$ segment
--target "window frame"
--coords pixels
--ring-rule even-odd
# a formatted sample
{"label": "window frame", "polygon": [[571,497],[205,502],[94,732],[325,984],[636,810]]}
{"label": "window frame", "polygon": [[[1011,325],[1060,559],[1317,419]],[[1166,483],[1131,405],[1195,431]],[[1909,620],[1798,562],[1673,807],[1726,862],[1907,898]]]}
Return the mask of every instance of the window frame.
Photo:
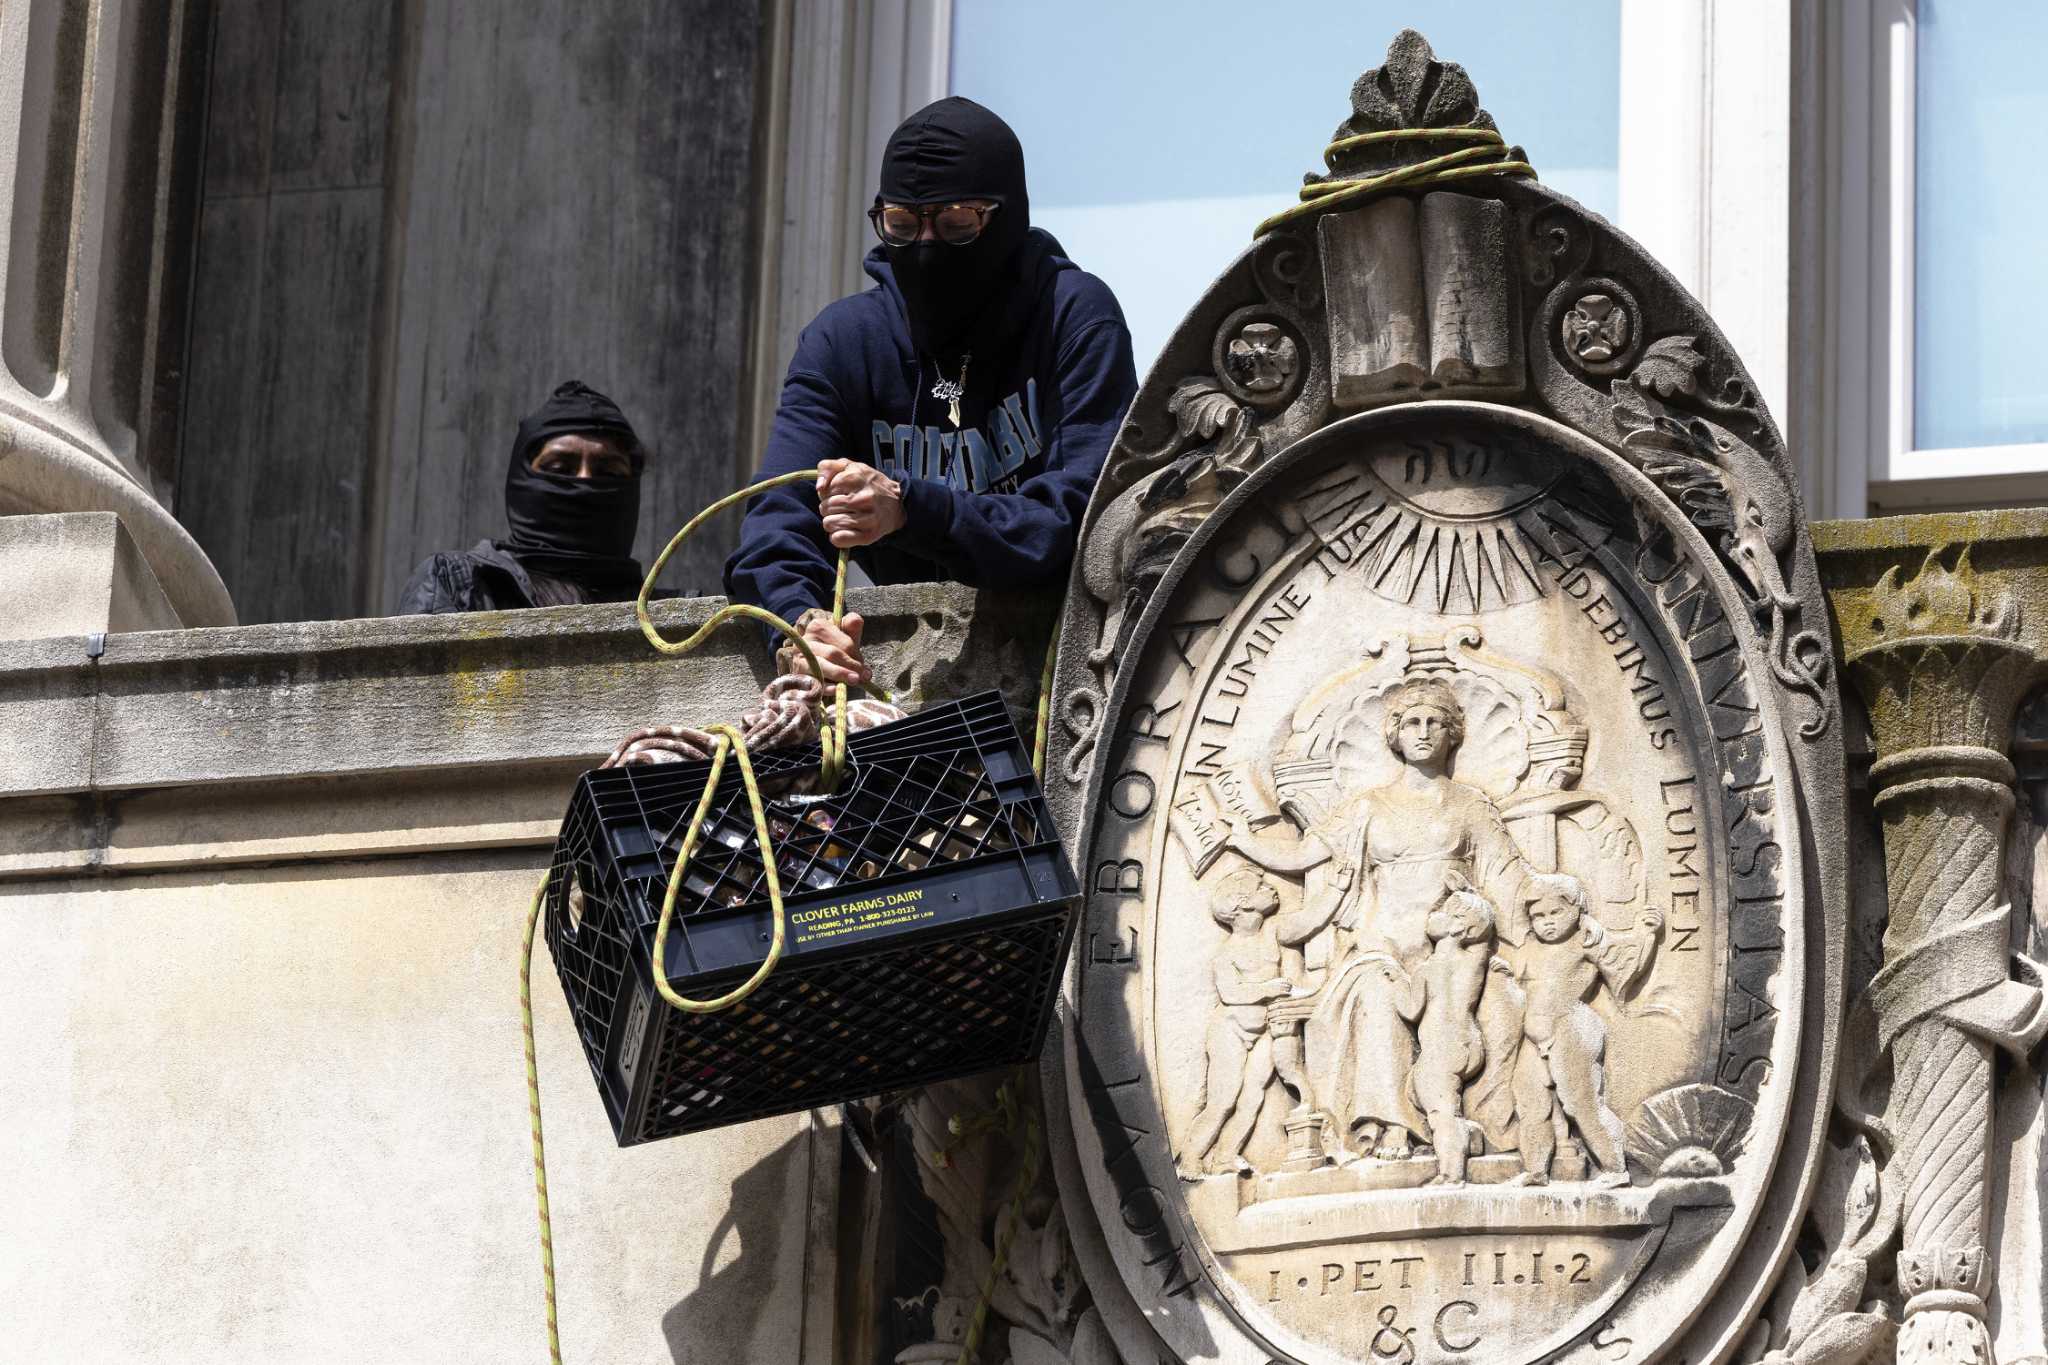
{"label": "window frame", "polygon": [[1842,445],[1838,458],[1852,459],[1859,446],[1864,453],[1867,510],[1885,512],[2048,499],[2048,442],[1956,447],[1920,447],[1914,443],[1916,319],[1917,0],[1871,0],[1842,6],[1829,119],[1840,228],[1822,241],[1840,278],[1829,320],[1835,350],[1841,435],[1861,434],[1860,442]]}
{"label": "window frame", "polygon": [[[2048,501],[2048,443],[1937,449],[1912,446],[1916,0],[1622,0],[1622,124],[1619,225],[1665,263],[1724,329],[1787,435],[1812,517]],[[789,9],[783,41],[791,48],[775,90],[786,171],[766,273],[754,405],[762,432],[794,333],[826,302],[865,283],[858,270],[867,230],[859,218],[882,138],[900,117],[949,88],[952,0],[775,1]]]}

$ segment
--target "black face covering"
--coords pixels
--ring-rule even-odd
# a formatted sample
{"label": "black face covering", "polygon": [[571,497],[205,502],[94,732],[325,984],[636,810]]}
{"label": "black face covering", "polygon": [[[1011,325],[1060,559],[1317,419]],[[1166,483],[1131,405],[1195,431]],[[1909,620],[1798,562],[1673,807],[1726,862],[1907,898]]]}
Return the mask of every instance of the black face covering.
{"label": "black face covering", "polygon": [[[582,585],[597,600],[622,600],[636,595],[642,579],[641,567],[631,556],[636,530],[644,452],[624,414],[610,399],[576,380],[561,385],[545,404],[521,421],[512,449],[505,490],[510,539],[503,544],[526,568]],[[549,441],[564,434],[609,438],[631,457],[634,471],[629,477],[584,479],[534,471],[528,462]]]}
{"label": "black face covering", "polygon": [[881,173],[879,199],[890,203],[917,205],[984,199],[1000,204],[975,242],[959,247],[932,240],[903,247],[884,247],[906,305],[913,342],[922,353],[956,352],[971,334],[975,320],[1008,277],[1010,262],[1029,231],[1030,219],[1022,149],[1012,129],[996,115],[972,101],[956,96],[937,101],[912,115],[889,138]]}

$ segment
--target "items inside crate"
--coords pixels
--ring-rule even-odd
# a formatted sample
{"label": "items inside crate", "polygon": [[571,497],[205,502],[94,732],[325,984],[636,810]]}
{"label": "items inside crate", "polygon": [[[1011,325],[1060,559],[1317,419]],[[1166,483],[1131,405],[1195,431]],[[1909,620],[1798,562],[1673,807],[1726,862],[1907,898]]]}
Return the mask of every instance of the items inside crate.
{"label": "items inside crate", "polygon": [[580,780],[558,842],[547,912],[547,942],[621,1144],[843,1100],[1023,1061],[1037,1052],[1070,939],[1076,890],[1028,763],[1028,751],[998,694],[988,693],[851,736],[849,772],[835,793],[804,793],[819,750],[771,751],[754,759],[768,803],[771,852],[761,850],[737,765],[727,766],[678,896],[665,965],[673,988],[687,995],[713,993],[748,975],[764,958],[772,927],[763,856],[774,856],[790,922],[785,958],[755,993],[728,1011],[697,1016],[670,1009],[651,987],[652,936],[671,870],[710,765],[680,764],[595,771]]}

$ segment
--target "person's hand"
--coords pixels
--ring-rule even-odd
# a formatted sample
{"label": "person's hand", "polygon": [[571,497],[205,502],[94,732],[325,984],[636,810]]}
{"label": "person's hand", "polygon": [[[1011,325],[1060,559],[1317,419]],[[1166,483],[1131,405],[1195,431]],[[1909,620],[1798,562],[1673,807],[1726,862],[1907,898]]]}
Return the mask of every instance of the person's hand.
{"label": "person's hand", "polygon": [[1664,916],[1659,912],[1653,909],[1646,911],[1638,917],[1638,926],[1655,936],[1661,934],[1665,926]]}
{"label": "person's hand", "polygon": [[901,528],[905,523],[901,485],[877,468],[852,461],[834,458],[820,463],[817,487],[822,524],[833,547],[844,550],[869,545]]}
{"label": "person's hand", "polygon": [[[857,613],[847,613],[836,627],[827,611],[812,609],[794,623],[816,657],[821,681],[865,685],[872,677],[861,653],[862,619]],[[803,653],[792,643],[784,643],[779,652],[779,663],[785,672],[804,673],[810,670]]]}

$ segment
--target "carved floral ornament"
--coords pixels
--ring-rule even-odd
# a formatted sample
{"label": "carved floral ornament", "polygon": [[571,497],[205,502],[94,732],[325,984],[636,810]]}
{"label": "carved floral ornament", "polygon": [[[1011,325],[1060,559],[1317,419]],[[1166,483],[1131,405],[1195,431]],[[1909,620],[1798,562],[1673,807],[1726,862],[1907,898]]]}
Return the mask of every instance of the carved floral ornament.
{"label": "carved floral ornament", "polygon": [[1590,277],[1578,282],[1574,297],[1558,321],[1557,334],[1568,362],[1589,377],[1606,377],[1626,372],[1642,354],[1639,305],[1632,292],[1618,280]]}
{"label": "carved floral ornament", "polygon": [[[1781,450],[1712,325],[1629,244],[1536,185],[1418,193],[1407,216],[1359,208],[1262,238],[1196,306],[1141,392],[1089,512],[1062,637],[1051,789],[1090,892],[1047,1084],[1060,1088],[1061,1194],[1095,1309],[1125,1360],[1472,1361],[1731,1359],[1753,1331],[1790,1255],[1832,1091],[1819,1029],[1840,1005],[1841,859],[1813,836],[1841,819],[1841,726],[1811,561]],[[1415,275],[1414,309],[1360,321],[1361,277],[1395,297]]]}
{"label": "carved floral ornament", "polygon": [[1632,336],[1633,325],[1630,313],[1609,294],[1596,292],[1582,295],[1565,316],[1563,327],[1564,340],[1568,349],[1581,363],[1589,366],[1609,363],[1625,350]]}

